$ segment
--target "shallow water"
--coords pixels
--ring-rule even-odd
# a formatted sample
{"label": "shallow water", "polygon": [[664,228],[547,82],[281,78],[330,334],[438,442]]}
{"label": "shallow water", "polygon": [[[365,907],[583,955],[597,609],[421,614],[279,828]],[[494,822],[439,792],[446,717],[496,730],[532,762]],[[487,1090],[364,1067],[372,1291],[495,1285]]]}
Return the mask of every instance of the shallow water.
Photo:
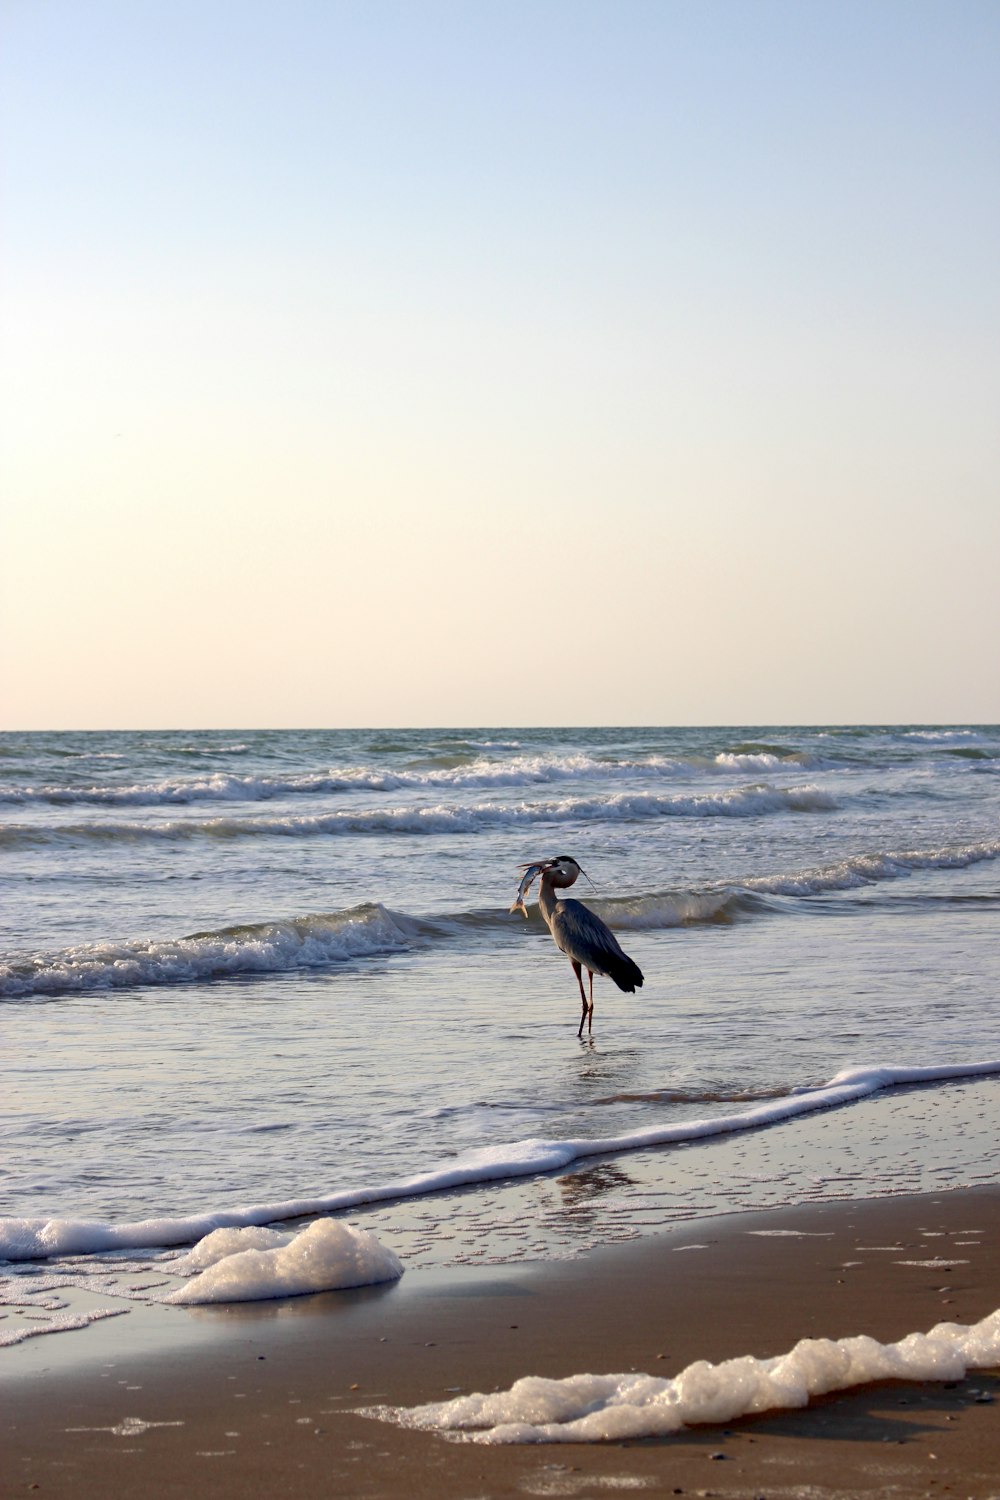
{"label": "shallow water", "polygon": [[[128,1221],[320,1196],[430,1171],[465,1153],[530,1140],[600,1139],[737,1112],[856,1067],[926,1067],[1000,1057],[996,919],[1000,904],[1000,729],[513,730],[6,736],[0,757],[0,874],[3,884],[0,1014],[7,1159],[0,1180],[0,1210],[8,1216]],[[594,1043],[577,1042],[579,1003],[572,974],[539,920],[508,915],[520,863],[569,850],[599,886],[578,893],[608,919],[647,977],[636,996],[597,980]],[[708,1146],[687,1148],[724,1174],[751,1170],[770,1133],[740,1136],[739,1169]],[[947,1170],[956,1124],[950,1105],[945,1140],[915,1142],[916,1153]],[[885,1151],[884,1183],[901,1181],[899,1145]],[[864,1106],[889,1120],[888,1097]]]}

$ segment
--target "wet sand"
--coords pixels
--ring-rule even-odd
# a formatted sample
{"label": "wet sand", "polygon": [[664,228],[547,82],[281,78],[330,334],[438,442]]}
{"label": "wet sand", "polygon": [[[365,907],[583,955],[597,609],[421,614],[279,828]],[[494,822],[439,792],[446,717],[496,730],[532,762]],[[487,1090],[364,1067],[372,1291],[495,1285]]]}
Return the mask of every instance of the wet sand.
{"label": "wet sand", "polygon": [[401,1497],[602,1496],[615,1491],[721,1496],[1000,1496],[1000,1373],[979,1371],[951,1385],[880,1384],[819,1400],[810,1407],[644,1442],[487,1448],[374,1421],[358,1411],[369,1404],[413,1405],[461,1391],[502,1389],[521,1376],[640,1370],[670,1376],[695,1359],[783,1353],[802,1337],[867,1333],[885,1342],[944,1321],[974,1322],[1000,1305],[1000,1187],[918,1196],[823,1204],[697,1220],[571,1261],[410,1272],[395,1286],[227,1308],[144,1308],[75,1333],[49,1335],[0,1352],[0,1494],[86,1497],[111,1494]]}

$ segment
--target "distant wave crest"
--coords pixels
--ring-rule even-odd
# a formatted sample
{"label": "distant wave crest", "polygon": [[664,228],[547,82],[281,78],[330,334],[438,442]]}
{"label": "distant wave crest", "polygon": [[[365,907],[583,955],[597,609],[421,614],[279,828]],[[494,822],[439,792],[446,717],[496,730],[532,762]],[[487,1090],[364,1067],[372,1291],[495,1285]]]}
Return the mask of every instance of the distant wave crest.
{"label": "distant wave crest", "polygon": [[764,749],[725,751],[708,760],[655,756],[638,759],[599,758],[592,755],[522,755],[499,761],[479,758],[456,765],[386,770],[358,766],[332,770],[270,776],[243,776],[220,772],[198,777],[188,776],[118,785],[0,783],[0,802],[8,805],[95,806],[181,806],[207,802],[280,800],[287,797],[332,795],[369,791],[378,792],[507,788],[558,783],[563,781],[674,777],[701,771],[719,771],[740,774],[799,770],[818,763],[812,757]]}
{"label": "distant wave crest", "polygon": [[763,784],[710,793],[664,795],[623,793],[594,798],[564,798],[552,801],[392,807],[297,816],[199,819],[192,817],[157,822],[96,820],[55,826],[25,823],[0,825],[0,845],[47,844],[63,839],[103,841],[205,837],[232,839],[262,836],[297,837],[378,834],[423,835],[470,833],[506,826],[661,818],[753,817],[790,812],[806,813],[836,810],[837,799],[816,785],[782,788]]}

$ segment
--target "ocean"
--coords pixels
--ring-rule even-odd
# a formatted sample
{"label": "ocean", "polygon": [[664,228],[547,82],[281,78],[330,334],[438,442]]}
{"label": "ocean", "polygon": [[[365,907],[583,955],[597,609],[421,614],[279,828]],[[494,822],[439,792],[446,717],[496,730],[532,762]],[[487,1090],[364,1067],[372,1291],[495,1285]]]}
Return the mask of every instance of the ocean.
{"label": "ocean", "polygon": [[[0,1071],[5,1147],[0,1175],[0,1255],[10,1259],[186,1243],[217,1223],[255,1223],[412,1200],[395,1221],[405,1250],[437,1259],[574,1250],[654,1220],[858,1192],[902,1191],[991,1180],[1000,1073],[1000,726],[742,727],[733,728],[23,733],[0,739]],[[635,995],[597,978],[593,1038],[577,1039],[580,1004],[574,975],[530,903],[529,921],[510,913],[522,864],[564,852],[575,856],[591,878],[572,890],[611,925],[646,977]]]}

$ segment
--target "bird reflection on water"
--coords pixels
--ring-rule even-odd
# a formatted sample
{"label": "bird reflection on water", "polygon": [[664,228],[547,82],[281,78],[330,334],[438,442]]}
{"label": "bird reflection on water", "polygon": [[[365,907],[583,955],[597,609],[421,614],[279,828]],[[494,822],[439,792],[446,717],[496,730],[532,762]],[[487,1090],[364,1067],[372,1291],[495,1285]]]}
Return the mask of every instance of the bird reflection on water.
{"label": "bird reflection on water", "polygon": [[560,1201],[557,1206],[559,1212],[578,1218],[591,1218],[598,1210],[598,1200],[608,1193],[627,1190],[636,1186],[635,1180],[619,1165],[604,1163],[560,1176],[557,1181],[560,1192]]}

